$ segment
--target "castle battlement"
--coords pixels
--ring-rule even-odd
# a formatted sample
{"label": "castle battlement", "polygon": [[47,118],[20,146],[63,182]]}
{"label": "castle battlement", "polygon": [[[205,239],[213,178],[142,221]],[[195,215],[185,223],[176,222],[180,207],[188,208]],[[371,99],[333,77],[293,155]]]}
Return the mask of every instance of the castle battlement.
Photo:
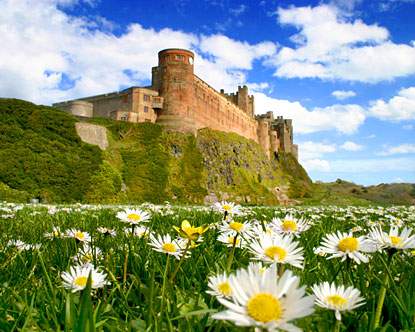
{"label": "castle battlement", "polygon": [[269,157],[280,149],[291,153],[298,159],[298,151],[297,146],[293,144],[293,134],[292,121],[279,116],[275,119],[272,111],[259,115],[255,115],[255,107],[254,96],[248,94],[248,86],[238,86],[238,91],[233,93],[225,93],[224,90],[217,91],[194,74],[194,55],[191,51],[180,49],[167,49],[158,52],[158,66],[152,68],[152,84],[148,87],[133,87],[120,91],[53,104],[53,106],[75,115],[86,117],[103,117],[132,122],[151,122],[163,125],[166,129],[197,134],[197,130],[206,127],[226,132],[233,132],[259,143]]}

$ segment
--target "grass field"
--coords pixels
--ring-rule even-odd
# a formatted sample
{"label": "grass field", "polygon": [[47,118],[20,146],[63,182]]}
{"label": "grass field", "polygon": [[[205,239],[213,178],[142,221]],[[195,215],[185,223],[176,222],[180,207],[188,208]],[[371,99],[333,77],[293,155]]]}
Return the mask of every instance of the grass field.
{"label": "grass field", "polygon": [[[415,219],[415,208],[406,206],[376,207],[242,207],[233,214],[235,207],[228,203],[224,208],[159,206],[144,204],[139,206],[45,205],[20,205],[3,202],[0,206],[0,265],[0,331],[252,331],[256,330],[323,331],[415,331],[415,237],[412,230]],[[312,303],[313,287],[323,282],[333,283],[358,290],[361,298],[354,309],[354,297],[335,288],[336,294],[323,294],[323,307]],[[342,320],[335,319],[336,308]],[[269,295],[254,296],[252,292]]]}

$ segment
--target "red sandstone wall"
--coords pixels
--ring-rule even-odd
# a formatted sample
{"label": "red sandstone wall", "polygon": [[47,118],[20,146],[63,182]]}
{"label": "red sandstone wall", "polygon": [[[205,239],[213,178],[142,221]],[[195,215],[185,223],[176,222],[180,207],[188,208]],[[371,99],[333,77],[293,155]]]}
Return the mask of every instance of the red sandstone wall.
{"label": "red sandstone wall", "polygon": [[257,121],[242,110],[206,83],[196,76],[194,76],[194,95],[193,102],[194,118],[196,125],[196,129],[207,127],[217,130],[228,132],[234,132],[240,135],[258,142],[257,129]]}

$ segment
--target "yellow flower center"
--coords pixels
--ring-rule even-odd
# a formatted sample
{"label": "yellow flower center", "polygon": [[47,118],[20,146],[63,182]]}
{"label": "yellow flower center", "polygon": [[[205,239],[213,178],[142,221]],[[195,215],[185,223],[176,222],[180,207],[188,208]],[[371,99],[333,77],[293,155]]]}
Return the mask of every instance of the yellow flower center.
{"label": "yellow flower center", "polygon": [[[393,236],[388,236],[388,237],[395,246],[399,246],[397,245],[401,242],[402,242],[402,238],[397,237]],[[400,246],[404,245],[402,244],[400,245],[398,245]]]}
{"label": "yellow flower center", "polygon": [[286,256],[286,250],[280,247],[276,246],[272,246],[265,249],[265,255],[271,259],[274,259],[277,254],[278,256],[278,261],[279,261],[283,260]]}
{"label": "yellow flower center", "polygon": [[75,235],[75,237],[81,240],[82,240],[86,237],[85,236],[82,232],[76,232]]}
{"label": "yellow flower center", "polygon": [[282,226],[285,230],[289,230],[293,231],[296,230],[297,226],[295,221],[291,220],[285,220],[282,225]]}
{"label": "yellow flower center", "polygon": [[232,207],[229,205],[223,205],[222,208],[223,210],[228,211],[228,212],[232,210]]}
{"label": "yellow flower center", "polygon": [[164,244],[163,244],[162,248],[164,251],[171,252],[175,252],[176,250],[176,246],[172,243],[166,243]]}
{"label": "yellow flower center", "polygon": [[[81,287],[86,285],[88,280],[88,277],[85,277],[84,276],[76,278],[74,282],[79,286]],[[92,279],[92,285],[94,284]]]}
{"label": "yellow flower center", "polygon": [[260,322],[267,323],[271,321],[279,319],[281,316],[282,312],[279,300],[273,295],[268,293],[263,292],[257,294],[250,298],[247,307],[248,315],[255,320]]}
{"label": "yellow flower center", "polygon": [[135,221],[139,221],[141,217],[140,215],[133,213],[128,215],[127,214],[127,219]]}
{"label": "yellow flower center", "polygon": [[232,244],[239,245],[240,241],[239,239],[236,239],[236,243],[235,243],[235,238],[233,237],[229,237],[229,243]]}
{"label": "yellow flower center", "polygon": [[229,224],[229,228],[231,229],[239,232],[243,227],[243,224],[238,222],[232,222]]}
{"label": "yellow flower center", "polygon": [[327,300],[333,304],[334,306],[342,308],[344,304],[348,302],[348,300],[341,297],[337,295],[332,295],[334,296],[327,296]]}
{"label": "yellow flower center", "polygon": [[352,237],[346,237],[339,242],[338,247],[339,250],[345,252],[349,251],[352,252],[358,249],[358,240]]}
{"label": "yellow flower center", "polygon": [[223,283],[218,286],[218,290],[224,294],[225,295],[229,295],[231,293],[230,284],[227,282],[225,282]]}

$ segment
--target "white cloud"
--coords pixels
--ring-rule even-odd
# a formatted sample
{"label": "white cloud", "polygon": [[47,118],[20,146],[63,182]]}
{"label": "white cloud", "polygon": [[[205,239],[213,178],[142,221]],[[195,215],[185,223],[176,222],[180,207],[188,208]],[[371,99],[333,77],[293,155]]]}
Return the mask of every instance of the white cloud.
{"label": "white cloud", "polygon": [[276,45],[271,42],[262,42],[255,45],[251,45],[246,42],[242,42],[231,39],[223,35],[213,35],[211,36],[202,36],[199,47],[202,52],[213,57],[213,62],[222,68],[233,69],[233,68],[246,69],[252,69],[252,62],[256,59],[258,59],[272,55],[276,52]]}
{"label": "white cloud", "polygon": [[352,21],[349,16],[334,5],[322,5],[314,7],[291,7],[287,9],[278,8],[278,22],[284,25],[293,25],[300,31],[290,38],[297,45],[293,48],[284,46],[268,63],[276,67],[275,76],[282,77],[316,77],[324,79],[337,79],[375,83],[384,80],[391,80],[396,77],[409,75],[415,73],[415,45],[395,44],[388,40],[389,32],[384,28],[377,25],[368,25],[359,20]]}
{"label": "white cloud", "polygon": [[392,182],[395,183],[402,183],[405,181],[401,178],[397,178]]}
{"label": "white cloud", "polygon": [[378,154],[378,155],[385,156],[399,154],[408,154],[415,153],[415,144],[413,144],[406,143],[398,146],[386,148],[388,149],[379,153]]}
{"label": "white cloud", "polygon": [[262,114],[268,111],[274,111],[275,116],[280,115],[288,119],[293,119],[295,133],[305,134],[325,130],[335,130],[344,134],[352,134],[356,132],[360,126],[364,123],[366,111],[360,105],[335,105],[324,108],[316,108],[308,110],[298,102],[292,102],[285,100],[280,100],[269,97],[262,93],[255,93],[255,105],[257,114]]}
{"label": "white cloud", "polygon": [[308,160],[300,160],[300,163],[307,172],[313,171],[317,171],[330,172],[331,170],[330,164],[327,160],[315,159],[310,159]]}
{"label": "white cloud", "polygon": [[300,154],[302,160],[310,159],[315,158],[319,158],[323,156],[323,154],[328,153],[332,153],[336,151],[336,146],[331,144],[327,144],[318,142],[307,141],[305,142],[297,142],[297,143],[299,147],[299,156]]}
{"label": "white cloud", "polygon": [[405,120],[411,120],[415,119],[415,87],[410,87],[399,91],[398,96],[393,97],[387,102],[380,100],[374,101],[370,104],[372,105],[369,109],[368,116],[375,117],[386,121],[397,122]]}
{"label": "white cloud", "polygon": [[341,148],[348,151],[359,151],[364,150],[365,147],[361,145],[359,145],[355,143],[350,141],[346,141],[340,148]]}
{"label": "white cloud", "polygon": [[229,9],[230,13],[236,16],[238,16],[244,12],[248,9],[248,6],[247,6],[243,4],[242,3],[239,7],[235,8],[233,8]]}
{"label": "white cloud", "polygon": [[[45,104],[118,90],[126,87],[149,84],[151,77],[151,67],[157,66],[157,54],[161,49],[174,48],[195,49],[195,73],[218,90],[222,88],[233,91],[240,81],[236,74],[242,69],[251,69],[253,61],[264,58],[276,52],[276,47],[273,43],[265,42],[254,45],[236,41],[222,35],[206,36],[200,37],[196,35],[166,28],[159,31],[144,28],[139,24],[131,24],[123,34],[116,36],[111,31],[111,23],[97,16],[79,17],[72,17],[59,10],[59,6],[71,6],[82,0],[65,0],[25,1],[1,0],[0,23],[0,44],[8,47],[0,47],[0,96],[19,98],[38,103]],[[85,1],[93,6],[95,1]],[[259,89],[263,84],[257,82]],[[203,57],[199,53],[201,49]]]}
{"label": "white cloud", "polygon": [[338,90],[333,92],[332,91],[332,95],[338,99],[341,100],[347,99],[348,98],[353,97],[357,94],[353,91],[350,91]]}
{"label": "white cloud", "polygon": [[415,159],[413,158],[381,158],[379,159],[340,160],[330,161],[331,170],[332,172],[347,173],[354,173],[361,174],[365,172],[376,173],[383,173],[387,171],[414,171]]}

